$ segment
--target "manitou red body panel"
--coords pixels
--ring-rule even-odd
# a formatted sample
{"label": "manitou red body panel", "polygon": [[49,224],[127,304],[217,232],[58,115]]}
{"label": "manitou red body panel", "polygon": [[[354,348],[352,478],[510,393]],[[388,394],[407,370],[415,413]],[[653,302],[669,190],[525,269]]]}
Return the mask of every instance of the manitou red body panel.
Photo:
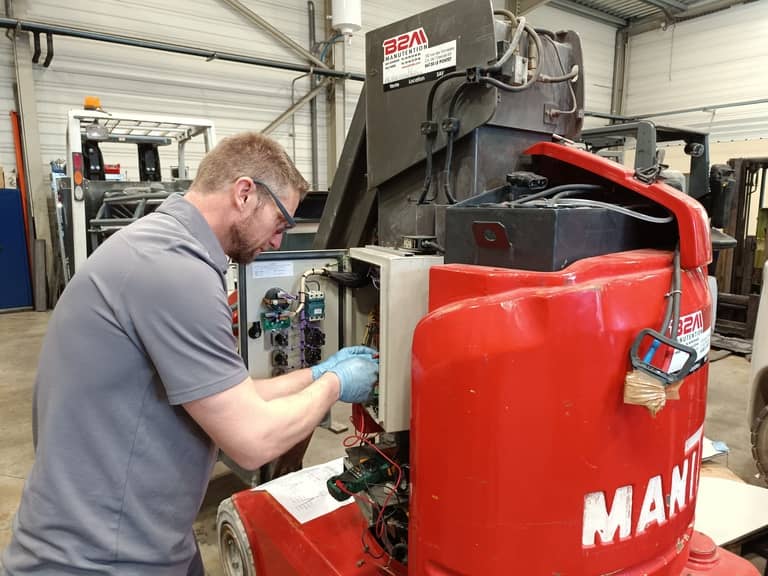
{"label": "manitou red body panel", "polygon": [[[654,417],[646,407],[624,403],[625,378],[631,370],[630,347],[641,329],[661,326],[673,272],[673,252],[656,249],[639,249],[584,258],[560,270],[542,272],[462,264],[435,266],[430,271],[429,312],[419,323],[413,335],[408,565],[388,561],[369,533],[369,525],[355,505],[299,525],[268,494],[249,492],[236,495],[235,504],[244,520],[259,576],[392,574],[416,576],[597,575],[675,576],[688,575],[744,576],[757,574],[748,562],[716,547],[711,540],[693,530],[701,457],[712,311],[706,268],[711,256],[706,217],[698,202],[662,183],[644,184],[623,167],[587,153],[555,144],[538,144],[526,152],[551,169],[594,174],[653,201],[673,214],[678,229],[681,271],[678,337],[699,356],[696,368],[683,379],[677,394]],[[668,370],[679,363],[678,353],[668,347],[657,364]],[[365,554],[361,540],[364,535],[371,549]]]}

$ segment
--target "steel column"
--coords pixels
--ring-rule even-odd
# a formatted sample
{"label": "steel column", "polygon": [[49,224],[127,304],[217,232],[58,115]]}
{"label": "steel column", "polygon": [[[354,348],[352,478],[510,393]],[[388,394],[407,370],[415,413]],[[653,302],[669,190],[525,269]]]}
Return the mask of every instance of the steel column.
{"label": "steel column", "polygon": [[[310,102],[310,129],[311,151],[311,183],[312,189],[317,190],[319,187],[319,167],[318,156],[319,152],[318,135],[317,102],[316,96]],[[315,6],[313,0],[308,0],[307,4],[308,8],[309,41],[310,49],[315,53],[317,44],[316,35],[316,27]],[[317,79],[314,74],[310,74],[310,89],[314,89],[317,85]],[[294,145],[295,143],[295,132],[294,134]]]}
{"label": "steel column", "polygon": [[[39,125],[38,121],[32,63],[32,54],[29,41],[29,34],[16,31],[12,38],[16,79],[16,94],[22,137],[24,168],[28,190],[21,193],[27,193],[31,201],[35,238],[45,242],[44,258],[45,262],[45,285],[50,299],[56,294],[52,237],[48,204],[51,191],[45,182],[40,151]],[[41,287],[34,286],[35,293],[40,294]],[[33,253],[38,254],[37,250]]]}
{"label": "steel column", "polygon": [[629,37],[625,28],[621,28],[616,31],[615,37],[614,58],[611,101],[611,115],[622,115],[624,107],[624,99],[626,75],[626,71],[628,60],[628,52],[629,48],[628,39]]}

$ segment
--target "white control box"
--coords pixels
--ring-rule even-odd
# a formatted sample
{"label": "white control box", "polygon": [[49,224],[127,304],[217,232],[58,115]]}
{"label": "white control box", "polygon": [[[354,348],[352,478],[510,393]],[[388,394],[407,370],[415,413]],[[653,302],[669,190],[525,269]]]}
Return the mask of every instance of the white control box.
{"label": "white control box", "polygon": [[366,330],[370,334],[371,319],[375,315],[380,366],[378,390],[368,411],[387,433],[410,429],[411,397],[411,351],[414,328],[428,311],[429,282],[429,268],[443,263],[442,256],[413,254],[405,251],[374,246],[349,249],[349,265],[356,271],[367,269],[372,281],[370,285],[360,288],[347,290],[345,298],[345,313],[346,323],[344,340],[347,345],[362,344],[366,339]]}

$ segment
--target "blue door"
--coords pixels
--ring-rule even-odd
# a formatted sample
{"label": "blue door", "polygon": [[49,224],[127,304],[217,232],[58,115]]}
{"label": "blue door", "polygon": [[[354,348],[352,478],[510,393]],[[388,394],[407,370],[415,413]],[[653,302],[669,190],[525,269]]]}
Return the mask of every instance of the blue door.
{"label": "blue door", "polygon": [[0,309],[31,307],[32,301],[31,286],[20,193],[18,189],[0,189]]}

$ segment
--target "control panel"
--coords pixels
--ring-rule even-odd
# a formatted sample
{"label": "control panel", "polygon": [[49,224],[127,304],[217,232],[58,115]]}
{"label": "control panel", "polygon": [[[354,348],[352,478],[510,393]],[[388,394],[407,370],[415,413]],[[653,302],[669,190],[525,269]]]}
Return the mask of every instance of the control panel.
{"label": "control panel", "polygon": [[311,367],[340,348],[341,306],[341,288],[326,275],[331,272],[339,272],[344,264],[344,251],[267,252],[241,270],[240,283],[241,350],[249,368],[250,375],[255,378],[268,378],[301,368]]}

